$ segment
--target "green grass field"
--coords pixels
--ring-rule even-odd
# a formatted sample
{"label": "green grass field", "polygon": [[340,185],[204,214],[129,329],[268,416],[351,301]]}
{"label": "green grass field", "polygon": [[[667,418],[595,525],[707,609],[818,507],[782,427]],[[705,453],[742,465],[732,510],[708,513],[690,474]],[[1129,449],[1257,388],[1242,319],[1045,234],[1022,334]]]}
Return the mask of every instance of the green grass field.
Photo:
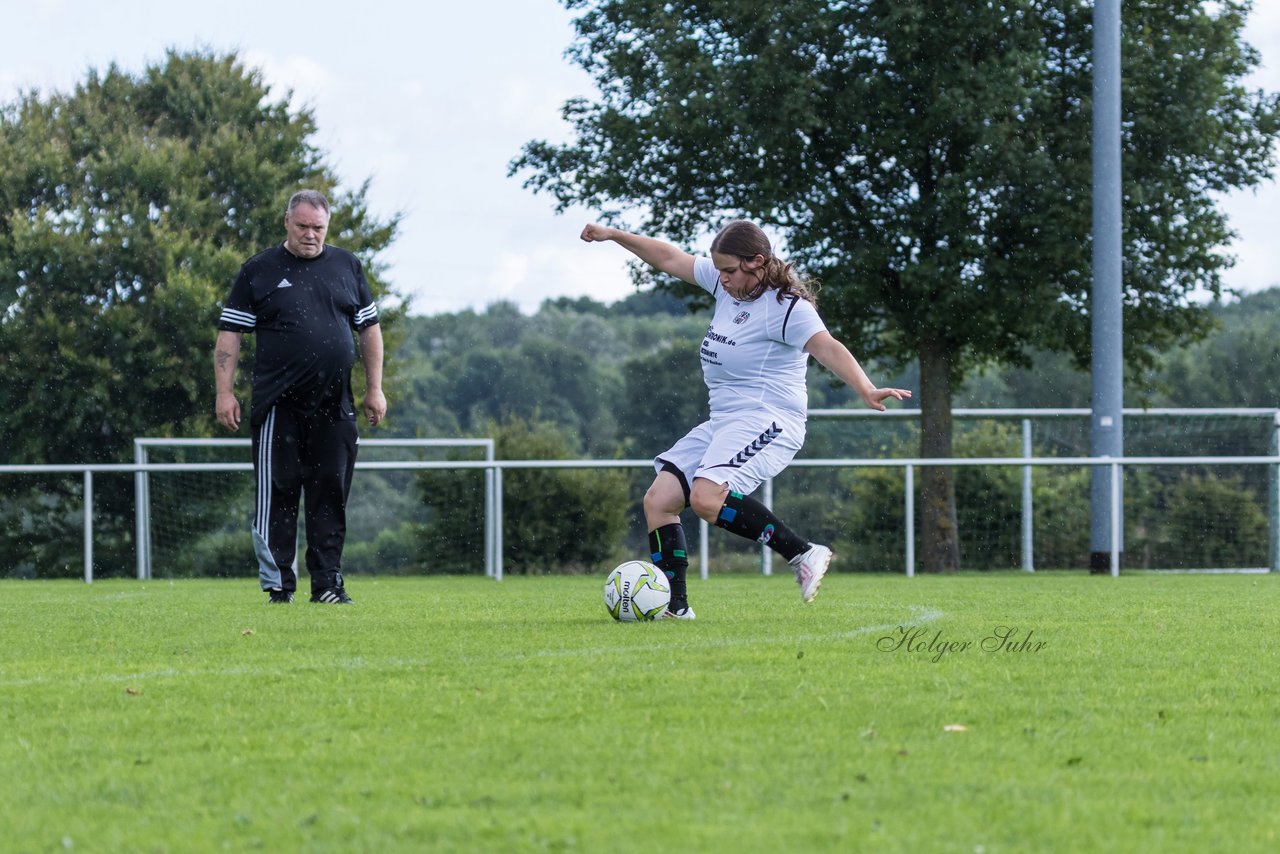
{"label": "green grass field", "polygon": [[4,851],[558,851],[1187,852],[1280,850],[1280,577],[1127,575],[1120,578],[1044,573],[907,578],[833,575],[813,606],[803,606],[789,577],[729,576],[690,582],[698,621],[617,625],[603,610],[600,578],[352,578],[353,606],[267,606],[253,581],[0,583],[0,826]]}

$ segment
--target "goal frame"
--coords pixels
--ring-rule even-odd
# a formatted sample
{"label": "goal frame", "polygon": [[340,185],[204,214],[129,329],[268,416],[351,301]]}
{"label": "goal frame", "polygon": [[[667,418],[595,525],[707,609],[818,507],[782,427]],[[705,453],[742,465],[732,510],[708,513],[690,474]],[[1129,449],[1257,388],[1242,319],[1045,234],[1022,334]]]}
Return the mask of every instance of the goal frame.
{"label": "goal frame", "polygon": [[[135,473],[137,579],[144,580],[152,579],[152,526],[150,492],[150,471],[143,469]],[[495,468],[486,467],[484,471],[484,545],[485,575],[491,578],[501,572],[499,558],[501,544]],[[145,437],[134,439],[134,456],[137,466],[148,466],[151,449],[162,447],[241,447],[251,450],[252,440],[239,438],[169,438]],[[407,448],[445,448],[470,447],[483,449],[485,462],[492,463],[495,459],[495,446],[493,438],[461,439],[361,439],[361,447],[380,448],[402,447]],[[356,468],[366,467],[357,461]]]}

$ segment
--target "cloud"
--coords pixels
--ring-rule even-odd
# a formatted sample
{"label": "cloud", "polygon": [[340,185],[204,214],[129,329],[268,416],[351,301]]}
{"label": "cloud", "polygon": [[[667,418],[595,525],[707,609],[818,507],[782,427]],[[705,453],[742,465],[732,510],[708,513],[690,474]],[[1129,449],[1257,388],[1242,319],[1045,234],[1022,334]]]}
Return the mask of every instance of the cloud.
{"label": "cloud", "polygon": [[585,296],[602,303],[612,303],[633,293],[626,266],[629,255],[616,246],[588,244],[566,240],[563,244],[543,244],[522,252],[502,251],[495,257],[487,281],[493,298],[514,302],[526,313],[535,312],[545,299]]}
{"label": "cloud", "polygon": [[1231,225],[1239,233],[1240,237],[1226,248],[1226,254],[1236,257],[1236,265],[1224,274],[1223,279],[1227,286],[1248,293],[1280,285],[1280,244],[1273,239],[1276,210],[1277,183],[1273,180],[1264,184],[1260,191],[1245,190],[1228,195],[1221,203]]}
{"label": "cloud", "polygon": [[562,118],[561,111],[565,103],[572,98],[585,95],[589,92],[584,79],[584,85],[577,89],[567,85],[546,86],[537,84],[527,77],[520,78],[510,77],[503,80],[500,85],[501,92],[498,102],[498,114],[502,124],[522,139],[546,139],[556,143],[569,141],[571,128]]}
{"label": "cloud", "polygon": [[1245,27],[1244,36],[1246,41],[1261,52],[1262,56],[1258,67],[1248,80],[1249,85],[1265,88],[1272,91],[1280,89],[1280,4],[1270,0],[1255,0],[1254,7]]}
{"label": "cloud", "polygon": [[[1280,193],[1280,184],[1273,178],[1257,187],[1240,190],[1224,195],[1220,201],[1220,209],[1227,214],[1230,225],[1240,236],[1224,249],[1237,260],[1235,266],[1223,274],[1223,281],[1228,287],[1248,293],[1280,285],[1280,245],[1274,239],[1274,225]],[[1280,90],[1280,2],[1257,0],[1244,31],[1244,39],[1261,52],[1259,67],[1243,82],[1251,89],[1259,88],[1273,93]],[[1275,146],[1277,161],[1280,161],[1280,143]]]}
{"label": "cloud", "polygon": [[321,63],[307,56],[293,55],[281,57],[259,50],[247,50],[242,56],[245,65],[259,70],[272,90],[272,95],[283,98],[290,89],[294,95],[293,102],[294,106],[315,105],[332,92],[335,84],[335,76]]}

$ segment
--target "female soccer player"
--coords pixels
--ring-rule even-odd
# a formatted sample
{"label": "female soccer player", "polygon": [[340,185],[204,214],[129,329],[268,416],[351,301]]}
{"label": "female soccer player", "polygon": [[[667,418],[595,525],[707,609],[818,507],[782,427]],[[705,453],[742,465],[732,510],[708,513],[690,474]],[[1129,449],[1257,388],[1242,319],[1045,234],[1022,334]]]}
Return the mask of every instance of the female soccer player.
{"label": "female soccer player", "polygon": [[671,602],[663,617],[695,619],[686,594],[687,546],[679,515],[689,505],[700,518],[732,533],[766,544],[792,565],[805,603],[813,601],[833,555],[829,547],[803,539],[750,494],[766,479],[780,474],[803,445],[807,412],[806,362],[810,354],[854,389],[869,407],[884,411],[884,400],[910,398],[910,390],[876,387],[844,344],[833,338],[818,315],[809,283],[790,264],[774,256],[766,234],[752,222],[734,221],[721,230],[711,243],[710,258],[696,257],[667,242],[594,224],[586,225],[580,237],[587,242],[613,241],[660,271],[705,289],[715,300],[714,314],[700,350],[704,378],[710,394],[710,417],[654,460],[656,476],[643,501],[653,561],[671,578]]}

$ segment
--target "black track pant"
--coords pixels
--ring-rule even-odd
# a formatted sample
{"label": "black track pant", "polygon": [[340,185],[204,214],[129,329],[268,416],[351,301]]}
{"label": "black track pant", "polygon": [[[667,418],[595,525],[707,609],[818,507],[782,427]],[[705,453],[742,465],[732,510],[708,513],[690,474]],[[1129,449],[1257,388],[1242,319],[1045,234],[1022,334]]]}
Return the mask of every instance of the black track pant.
{"label": "black track pant", "polygon": [[299,499],[305,496],[306,562],[313,592],[341,585],[341,560],[346,530],[346,505],[358,448],[357,426],[354,420],[335,421],[324,415],[301,415],[282,404],[272,409],[253,435],[253,454],[256,483],[256,506],[253,535],[263,589],[297,590],[297,576],[294,565],[297,548]]}

